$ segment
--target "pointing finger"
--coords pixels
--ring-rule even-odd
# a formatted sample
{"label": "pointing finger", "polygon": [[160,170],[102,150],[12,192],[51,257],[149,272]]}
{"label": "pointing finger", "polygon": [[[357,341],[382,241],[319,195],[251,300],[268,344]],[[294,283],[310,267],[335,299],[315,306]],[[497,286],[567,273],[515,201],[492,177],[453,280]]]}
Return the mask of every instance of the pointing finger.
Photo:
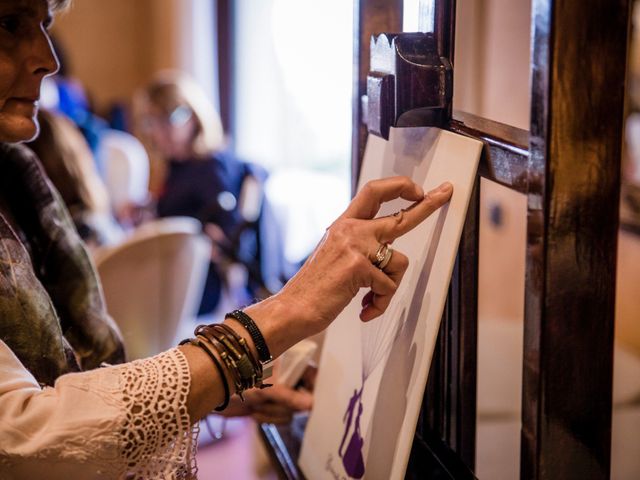
{"label": "pointing finger", "polygon": [[411,201],[419,201],[424,195],[422,188],[407,177],[401,176],[392,177],[368,182],[358,193],[342,216],[345,217],[363,219],[371,219],[376,215],[382,203],[392,200],[399,197]]}
{"label": "pointing finger", "polygon": [[382,243],[389,243],[413,229],[439,208],[449,201],[453,192],[453,187],[451,183],[446,182],[435,189],[427,193],[422,200],[419,201],[395,215],[374,219],[374,227],[378,240]]}

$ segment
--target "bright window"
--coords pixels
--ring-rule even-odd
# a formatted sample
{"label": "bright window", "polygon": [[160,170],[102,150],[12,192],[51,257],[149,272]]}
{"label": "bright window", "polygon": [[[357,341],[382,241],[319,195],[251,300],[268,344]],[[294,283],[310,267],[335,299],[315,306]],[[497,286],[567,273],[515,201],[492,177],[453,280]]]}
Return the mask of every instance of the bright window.
{"label": "bright window", "polygon": [[234,3],[235,10],[234,121],[235,150],[239,157],[263,165],[271,172],[267,193],[283,232],[284,254],[289,261],[298,262],[306,256],[320,239],[326,228],[344,209],[349,200],[350,188],[353,29],[352,25],[353,3],[343,0],[239,0]]}
{"label": "bright window", "polygon": [[291,167],[331,172],[342,177],[348,183],[350,159],[352,71],[352,3],[344,0],[243,0],[238,0],[235,5],[236,11],[235,120],[236,148],[239,155],[262,164],[270,170]]}

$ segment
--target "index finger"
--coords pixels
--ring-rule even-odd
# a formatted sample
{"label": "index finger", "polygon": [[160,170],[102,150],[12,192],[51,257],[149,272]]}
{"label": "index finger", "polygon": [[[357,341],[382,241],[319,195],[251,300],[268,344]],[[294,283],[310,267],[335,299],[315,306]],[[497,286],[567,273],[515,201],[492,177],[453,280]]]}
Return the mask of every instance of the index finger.
{"label": "index finger", "polygon": [[423,189],[409,178],[405,176],[397,176],[367,182],[354,198],[342,216],[343,217],[362,219],[370,219],[375,216],[383,203],[399,197],[408,200],[416,201],[421,199],[424,195]]}
{"label": "index finger", "polygon": [[434,212],[450,200],[453,192],[453,187],[451,183],[445,182],[435,189],[426,194],[423,199],[415,203],[406,209],[402,210],[398,215],[383,217],[372,220],[378,240],[382,243],[389,243],[413,229]]}

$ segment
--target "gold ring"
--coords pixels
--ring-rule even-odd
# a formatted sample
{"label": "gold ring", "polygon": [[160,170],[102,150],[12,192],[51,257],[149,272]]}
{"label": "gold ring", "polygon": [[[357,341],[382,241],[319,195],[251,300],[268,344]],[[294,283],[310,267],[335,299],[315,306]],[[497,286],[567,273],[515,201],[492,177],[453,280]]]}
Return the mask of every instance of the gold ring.
{"label": "gold ring", "polygon": [[377,265],[376,265],[380,270],[384,270],[386,268],[390,261],[392,257],[393,253],[393,249],[389,247],[388,247],[385,253],[385,256],[383,260]]}
{"label": "gold ring", "polygon": [[376,252],[373,263],[374,266],[379,269],[382,270],[388,265],[391,259],[393,253],[393,249],[387,244],[381,244]]}
{"label": "gold ring", "polygon": [[377,250],[374,256],[374,258],[372,262],[374,266],[379,267],[379,266],[385,259],[387,255],[389,248],[387,244],[381,244]]}

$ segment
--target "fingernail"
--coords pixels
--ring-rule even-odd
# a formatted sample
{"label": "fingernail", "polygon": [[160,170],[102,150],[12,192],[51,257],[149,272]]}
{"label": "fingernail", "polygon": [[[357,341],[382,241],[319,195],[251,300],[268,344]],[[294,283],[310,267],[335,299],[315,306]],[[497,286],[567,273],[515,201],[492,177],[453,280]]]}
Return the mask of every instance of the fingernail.
{"label": "fingernail", "polygon": [[418,196],[424,196],[424,192],[423,188],[419,185],[416,184],[415,187],[417,197]]}
{"label": "fingernail", "polygon": [[449,182],[445,182],[440,185],[436,190],[435,188],[435,192],[442,193],[450,191],[453,189],[453,185]]}

